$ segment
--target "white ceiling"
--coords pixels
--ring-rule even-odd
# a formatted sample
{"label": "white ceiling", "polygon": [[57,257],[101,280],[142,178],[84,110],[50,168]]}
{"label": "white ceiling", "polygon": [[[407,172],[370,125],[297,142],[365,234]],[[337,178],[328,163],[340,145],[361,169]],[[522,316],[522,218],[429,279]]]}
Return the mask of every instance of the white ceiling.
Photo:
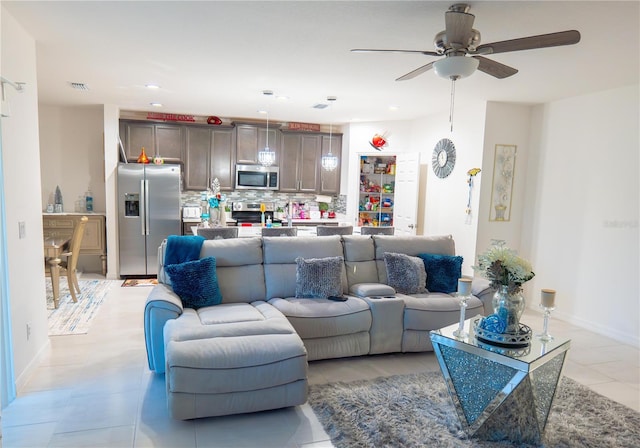
{"label": "white ceiling", "polygon": [[[317,123],[396,120],[406,120],[449,109],[450,82],[429,72],[411,80],[396,83],[395,79],[435,58],[412,54],[380,53],[350,53],[350,48],[388,48],[433,50],[433,36],[444,28],[444,13],[454,1],[390,1],[386,2],[340,1],[194,1],[105,1],[2,1],[2,5],[37,41],[38,95],[42,104],[67,105],[116,104],[123,109],[132,110],[264,119],[256,110],[268,109],[270,119]],[[456,108],[463,107],[466,100],[475,99],[525,103],[540,103],[639,82],[639,1],[616,2],[496,1],[471,1],[471,13],[476,15],[474,27],[480,31],[484,43],[572,29],[580,31],[583,39],[577,45],[500,54],[489,57],[520,70],[516,75],[501,81],[480,72],[456,83]],[[325,101],[328,95],[339,98],[329,109],[317,110],[310,106]],[[89,92],[70,89],[69,82],[87,83]],[[289,98],[284,101],[262,95],[264,89]],[[149,82],[162,86],[155,92],[144,87]],[[164,105],[160,109],[149,105],[156,101]]]}

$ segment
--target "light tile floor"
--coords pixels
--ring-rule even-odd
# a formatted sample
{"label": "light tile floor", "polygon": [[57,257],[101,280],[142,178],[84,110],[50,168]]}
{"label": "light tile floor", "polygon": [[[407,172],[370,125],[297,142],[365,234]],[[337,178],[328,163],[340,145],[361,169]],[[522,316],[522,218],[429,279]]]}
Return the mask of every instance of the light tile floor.
{"label": "light tile floor", "polygon": [[[122,288],[118,280],[113,287],[87,335],[52,337],[50,349],[15,401],[2,411],[2,442],[5,447],[211,447],[331,447],[328,437],[308,404],[298,407],[252,414],[183,421],[171,420],[166,411],[164,377],[151,373],[146,364],[142,319],[144,303],[150,287]],[[638,349],[556,320],[551,320],[550,333],[571,338],[573,344],[563,373],[600,393],[640,412],[640,353]],[[311,362],[309,368],[310,384],[355,380],[439,369],[433,353],[416,354],[393,354]],[[533,311],[527,311],[523,320],[536,331],[542,329],[542,316]]]}

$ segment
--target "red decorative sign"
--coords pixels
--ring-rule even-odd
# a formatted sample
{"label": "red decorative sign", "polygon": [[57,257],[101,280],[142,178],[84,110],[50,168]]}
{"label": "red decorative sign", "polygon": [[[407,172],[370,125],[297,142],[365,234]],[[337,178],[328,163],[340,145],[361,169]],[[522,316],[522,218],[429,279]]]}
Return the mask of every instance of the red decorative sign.
{"label": "red decorative sign", "polygon": [[293,122],[289,122],[288,124],[288,128],[289,130],[293,130],[310,131],[319,132],[321,128],[319,124],[301,123]]}
{"label": "red decorative sign", "polygon": [[147,119],[170,121],[196,122],[196,121],[193,115],[169,114],[166,113],[148,112]]}

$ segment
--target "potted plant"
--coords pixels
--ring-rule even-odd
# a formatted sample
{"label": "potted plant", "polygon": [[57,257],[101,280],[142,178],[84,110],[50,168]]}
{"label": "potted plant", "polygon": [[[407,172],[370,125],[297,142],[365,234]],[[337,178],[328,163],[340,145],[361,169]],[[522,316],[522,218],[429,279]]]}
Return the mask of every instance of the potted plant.
{"label": "potted plant", "polygon": [[318,206],[321,216],[321,218],[326,218],[329,206],[328,203],[324,202],[320,202],[319,201]]}

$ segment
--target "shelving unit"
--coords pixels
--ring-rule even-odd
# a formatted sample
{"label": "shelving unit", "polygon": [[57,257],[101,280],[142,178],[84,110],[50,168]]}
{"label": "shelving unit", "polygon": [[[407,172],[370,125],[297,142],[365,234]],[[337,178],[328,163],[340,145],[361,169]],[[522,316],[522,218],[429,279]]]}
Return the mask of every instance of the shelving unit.
{"label": "shelving unit", "polygon": [[394,216],[394,202],[396,157],[387,155],[360,155],[360,174],[358,212],[358,226],[393,226]]}

